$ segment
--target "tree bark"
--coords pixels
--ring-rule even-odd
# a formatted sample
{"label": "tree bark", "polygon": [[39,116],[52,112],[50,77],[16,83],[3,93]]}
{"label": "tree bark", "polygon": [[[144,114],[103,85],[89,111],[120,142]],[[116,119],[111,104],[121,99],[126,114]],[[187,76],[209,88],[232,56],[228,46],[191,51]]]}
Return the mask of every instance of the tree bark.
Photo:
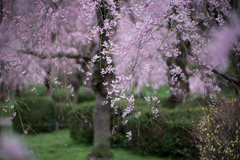
{"label": "tree bark", "polygon": [[96,96],[96,103],[92,114],[93,118],[94,130],[94,141],[92,153],[89,155],[88,156],[88,160],[94,160],[107,159],[111,159],[113,156],[110,149],[110,136],[111,138],[110,131],[110,103],[103,105],[103,101],[107,100],[106,99],[106,95],[105,97],[101,92],[95,92]]}
{"label": "tree bark", "polygon": [[47,74],[45,78],[44,85],[45,83],[46,90],[45,96],[46,94],[46,96],[51,98],[52,96],[52,90],[51,75],[51,69],[50,68],[46,70],[48,71],[46,72]]}
{"label": "tree bark", "polygon": [[[102,67],[106,65],[106,61],[102,59],[98,62],[96,62],[93,68],[93,72],[92,87],[95,93],[95,97],[96,103],[92,113],[94,130],[94,141],[92,153],[87,156],[88,160],[96,160],[107,159],[111,159],[113,156],[110,150],[110,135],[111,137],[110,130],[110,99],[107,99],[107,93],[106,86],[103,85],[103,82],[106,82],[111,83],[113,76],[112,74],[105,75],[103,79],[101,72]],[[103,47],[101,47],[102,51]],[[107,101],[107,103],[103,102]]]}
{"label": "tree bark", "polygon": [[73,101],[75,104],[78,103],[78,93],[80,86],[80,82],[82,75],[81,77],[81,72],[76,68],[74,68],[74,70],[70,78],[71,79],[71,83],[74,89],[74,94]]}
{"label": "tree bark", "polygon": [[[104,42],[108,42],[110,38],[111,37],[107,36],[105,30],[100,36],[100,48],[97,54],[101,57],[99,60],[94,63],[93,71],[92,86],[93,90],[95,94],[96,103],[92,114],[93,118],[94,134],[94,141],[93,148],[91,154],[88,155],[87,159],[89,160],[93,160],[112,159],[113,156],[110,149],[110,136],[111,138],[110,129],[110,101],[109,97],[107,100],[107,87],[109,87],[109,85],[104,87],[103,83],[106,82],[111,83],[114,77],[113,73],[109,73],[104,75],[104,78],[101,74],[101,70],[106,67],[107,67],[108,63],[107,65],[106,59],[102,58],[102,56],[101,52],[105,49],[106,49],[103,45]],[[101,0],[98,4],[97,15],[98,22],[98,26],[103,29],[104,21],[105,19],[113,20],[114,18],[109,9],[109,5],[105,0]]]}
{"label": "tree bark", "polygon": [[[177,66],[181,68],[183,74],[185,75],[186,79],[187,80],[183,80],[183,78],[179,75],[177,76],[178,80],[173,84],[171,84],[171,87],[178,89],[180,92],[172,93],[172,94],[168,100],[168,104],[169,108],[173,108],[177,106],[180,103],[184,102],[189,94],[189,89],[188,74],[186,70],[187,64],[187,55],[189,54],[190,50],[190,42],[186,41],[182,41],[180,35],[178,36],[181,43],[177,46],[179,50],[180,52],[181,50],[181,55],[180,55],[176,57],[172,57],[168,59],[167,64],[170,72],[171,66],[173,69],[173,66]],[[171,81],[171,76],[169,72],[169,80]]]}

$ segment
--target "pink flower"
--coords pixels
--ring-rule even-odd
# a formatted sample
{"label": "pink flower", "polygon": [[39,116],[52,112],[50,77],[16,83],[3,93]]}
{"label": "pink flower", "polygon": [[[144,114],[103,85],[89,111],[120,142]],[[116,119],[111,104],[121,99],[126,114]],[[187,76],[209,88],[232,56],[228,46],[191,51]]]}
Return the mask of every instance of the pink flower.
{"label": "pink flower", "polygon": [[122,122],[124,126],[125,125],[126,125],[128,121],[129,120],[126,120]]}
{"label": "pink flower", "polygon": [[9,118],[12,119],[15,117],[16,117],[16,112],[14,112],[12,116]]}
{"label": "pink flower", "polygon": [[126,136],[130,142],[131,138],[132,140],[132,132],[130,131],[126,133]]}
{"label": "pink flower", "polygon": [[138,119],[141,114],[141,112],[138,112],[135,116],[136,119]]}
{"label": "pink flower", "polygon": [[112,134],[113,136],[115,132],[116,134],[116,130],[117,126],[113,126],[115,127],[112,127]]}

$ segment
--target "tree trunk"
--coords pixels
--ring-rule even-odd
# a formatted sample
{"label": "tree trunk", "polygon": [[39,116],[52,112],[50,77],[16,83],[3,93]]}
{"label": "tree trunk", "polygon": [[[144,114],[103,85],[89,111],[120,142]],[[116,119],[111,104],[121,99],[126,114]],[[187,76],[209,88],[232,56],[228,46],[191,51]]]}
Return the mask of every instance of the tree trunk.
{"label": "tree trunk", "polygon": [[106,99],[106,97],[99,92],[95,92],[96,96],[96,103],[92,114],[93,118],[94,130],[94,141],[92,153],[89,155],[88,156],[88,160],[99,160],[103,158],[104,159],[111,159],[113,156],[110,149],[110,136],[111,138],[110,131],[110,103],[103,105],[103,101],[107,100]]}
{"label": "tree trunk", "polygon": [[[24,95],[24,87],[23,86],[24,84],[19,85],[21,84],[17,84],[15,95],[17,97],[23,97]],[[22,86],[21,87],[21,85],[22,85]]]}
{"label": "tree trunk", "polygon": [[[95,93],[95,97],[96,103],[92,113],[94,130],[94,141],[92,153],[87,156],[88,160],[96,160],[107,159],[111,159],[113,156],[110,150],[110,135],[111,137],[110,130],[110,99],[107,99],[107,91],[106,88],[108,87],[103,85],[103,82],[106,82],[111,83],[113,76],[112,74],[108,74],[104,76],[104,79],[102,76],[100,72],[102,68],[102,67],[106,65],[106,60],[101,60],[94,64],[93,70],[92,87]],[[103,49],[101,46],[101,50]]]}
{"label": "tree trunk", "polygon": [[81,77],[81,72],[76,68],[75,67],[73,73],[70,78],[71,79],[71,83],[74,89],[74,94],[73,101],[75,104],[78,103],[78,93],[80,86],[80,82],[82,75]]}
{"label": "tree trunk", "polygon": [[[174,67],[172,66],[177,66],[181,68],[183,75],[184,73],[185,79],[185,81],[179,74],[177,77],[178,79],[176,80],[178,81],[173,84],[171,84],[171,87],[176,89],[179,91],[175,92],[172,92],[172,94],[168,101],[168,105],[170,108],[174,108],[175,107],[180,103],[184,102],[189,94],[189,87],[188,74],[186,70],[187,64],[187,60],[186,58],[190,51],[190,42],[186,41],[187,42],[181,40],[180,35],[178,35],[180,42],[177,47],[178,47],[179,51],[181,51],[181,55],[179,55],[176,57],[172,57],[168,59],[167,64],[169,68],[169,70]],[[171,82],[171,76],[169,72],[169,79]]]}
{"label": "tree trunk", "polygon": [[3,81],[0,85],[0,100],[5,100],[6,91]]}
{"label": "tree trunk", "polygon": [[[101,70],[108,66],[106,59],[102,58],[103,54],[102,56],[101,52],[106,49],[103,45],[105,41],[107,44],[110,38],[108,37],[110,36],[106,36],[106,31],[104,31],[100,36],[100,48],[97,54],[101,57],[99,60],[94,63],[93,72],[92,83],[92,87],[95,93],[96,102],[95,107],[94,106],[92,117],[93,115],[94,135],[94,141],[93,148],[91,154],[88,155],[87,159],[90,160],[99,160],[106,159],[104,160],[112,159],[113,156],[110,150],[110,135],[111,137],[110,131],[111,133],[110,126],[110,101],[109,97],[107,100],[107,88],[111,85],[105,86],[102,84],[107,81],[110,85],[114,77],[113,73],[108,73],[104,75],[104,78],[101,74]],[[103,29],[104,22],[106,19],[113,20],[114,18],[109,9],[110,7],[108,3],[104,0],[101,0],[98,5],[97,14],[98,22],[98,26]]]}
{"label": "tree trunk", "polygon": [[46,96],[51,98],[52,96],[52,91],[51,76],[51,70],[50,67],[47,71],[47,76],[45,77],[45,81],[44,81],[46,89],[46,93],[45,94]]}

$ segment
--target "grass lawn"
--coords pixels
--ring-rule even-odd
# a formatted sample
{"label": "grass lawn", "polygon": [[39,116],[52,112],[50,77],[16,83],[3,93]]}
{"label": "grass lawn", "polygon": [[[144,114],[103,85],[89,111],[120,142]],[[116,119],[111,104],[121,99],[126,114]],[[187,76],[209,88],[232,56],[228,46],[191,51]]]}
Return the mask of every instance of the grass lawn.
{"label": "grass lawn", "polygon": [[[33,135],[35,136],[29,135],[26,139],[25,137],[25,141],[27,145],[30,149],[34,156],[34,160],[85,160],[88,154],[91,152],[92,146],[88,145],[80,144],[76,144],[69,136],[69,130],[60,130],[57,134],[56,132],[50,133],[42,133],[38,135]],[[167,160],[171,160],[171,158],[165,158],[149,157],[151,156],[145,157],[134,154],[129,151],[128,151],[121,149],[113,149],[114,159],[115,160]]]}

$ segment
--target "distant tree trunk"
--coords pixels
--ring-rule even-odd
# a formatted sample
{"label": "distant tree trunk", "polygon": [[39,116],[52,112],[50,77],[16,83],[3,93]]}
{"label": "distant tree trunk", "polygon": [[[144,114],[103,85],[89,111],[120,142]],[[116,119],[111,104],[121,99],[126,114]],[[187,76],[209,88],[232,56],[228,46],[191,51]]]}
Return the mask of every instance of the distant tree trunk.
{"label": "distant tree trunk", "polygon": [[[0,100],[5,100],[6,88],[4,83],[4,79],[0,84]],[[0,78],[3,76],[2,73],[3,72],[5,67],[3,66],[5,66],[5,62],[4,61],[0,59]]]}
{"label": "distant tree trunk", "polygon": [[[101,74],[101,70],[107,66],[107,63],[105,59],[100,58],[100,60],[95,62],[94,65],[93,70],[92,87],[95,93],[96,104],[95,105],[92,116],[93,116],[94,136],[94,141],[93,148],[91,154],[88,155],[88,160],[90,160],[111,159],[113,156],[110,150],[110,136],[111,138],[110,129],[110,99],[107,99],[107,91],[106,88],[108,87],[103,85],[103,82],[107,82],[110,84],[115,76],[112,74],[108,74],[104,75],[104,78]],[[98,5],[97,13],[98,23],[98,27],[99,25],[102,29],[103,28],[104,20],[108,19],[111,20],[114,18],[111,14],[111,12],[107,3],[107,1],[101,0]],[[101,52],[102,52],[105,47],[101,45],[105,42],[109,43],[108,42],[109,38],[104,30],[104,33],[100,35],[100,48],[98,52],[98,56],[102,56]],[[109,103],[104,103],[106,101]]]}
{"label": "distant tree trunk", "polygon": [[51,98],[52,96],[52,90],[51,75],[51,70],[49,67],[46,72],[47,74],[45,78],[45,79],[44,83],[46,88],[46,93],[45,94],[46,96]]}
{"label": "distant tree trunk", "polygon": [[[24,89],[23,84],[19,85],[21,84],[17,84],[16,89],[15,96],[18,97],[23,97],[24,95]],[[21,87],[21,85],[22,85],[22,86]]]}
{"label": "distant tree trunk", "polygon": [[5,100],[6,91],[3,81],[0,85],[0,100]]}
{"label": "distant tree trunk", "polygon": [[74,101],[73,99],[74,103],[78,103],[78,92],[80,87],[80,83],[81,77],[82,79],[81,72],[76,68],[74,68],[73,75],[72,73],[70,80],[71,78],[71,83],[74,89]]}
{"label": "distant tree trunk", "polygon": [[[180,42],[177,47],[178,47],[179,51],[181,51],[181,55],[179,55],[176,57],[172,57],[167,60],[167,64],[169,68],[169,71],[173,68],[176,67],[180,67],[181,70],[185,77],[186,78],[184,78],[179,75],[177,77],[178,79],[176,80],[178,81],[173,84],[171,84],[171,87],[177,89],[177,91],[175,92],[173,92],[168,101],[168,106],[171,108],[173,108],[180,103],[184,102],[189,94],[189,87],[188,74],[186,70],[187,64],[187,55],[189,54],[190,50],[190,42],[188,41],[184,41],[180,38],[180,34],[178,35]],[[169,80],[171,81],[171,76],[169,72]]]}

